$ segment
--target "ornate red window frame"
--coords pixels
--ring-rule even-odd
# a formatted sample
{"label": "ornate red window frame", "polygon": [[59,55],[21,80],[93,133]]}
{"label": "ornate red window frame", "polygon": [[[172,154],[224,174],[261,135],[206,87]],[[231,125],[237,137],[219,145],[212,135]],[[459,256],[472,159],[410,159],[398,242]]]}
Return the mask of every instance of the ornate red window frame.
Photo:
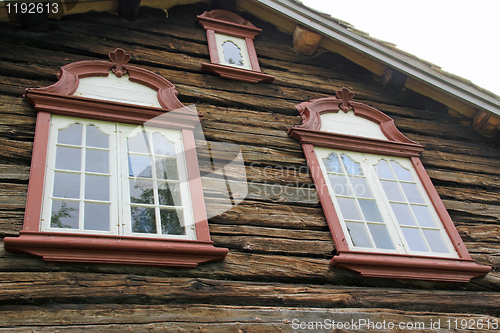
{"label": "ornate red window frame", "polygon": [[[81,61],[69,64],[61,68],[58,82],[48,87],[27,90],[26,98],[34,106],[37,116],[24,223],[19,237],[5,237],[5,246],[7,250],[35,255],[47,262],[66,262],[122,264],[179,267],[195,267],[201,263],[220,261],[226,257],[228,249],[214,247],[210,237],[193,131],[200,116],[197,112],[186,107],[177,99],[174,85],[164,78],[147,70],[126,64],[130,58],[123,50],[118,49],[110,55],[110,61]],[[141,125],[148,121],[148,125],[182,131],[189,185],[194,212],[197,240],[131,237],[127,236],[47,232],[40,231],[40,217],[42,205],[50,120],[51,114],[121,123]],[[101,100],[96,100],[72,95],[78,87],[80,78],[107,76],[111,70],[118,78],[127,73],[130,81],[141,84],[157,91],[158,100],[162,108],[148,107]],[[169,111],[168,121],[155,118]]]}
{"label": "ornate red window frame", "polygon": [[[222,9],[216,9],[197,16],[197,23],[206,30],[210,59],[211,63],[202,63],[202,69],[206,71],[211,72],[223,78],[252,83],[263,82],[273,82],[275,77],[261,72],[253,40],[262,30],[256,27],[248,21],[236,14]],[[222,65],[219,57],[215,34],[217,33],[245,39],[248,55],[250,60],[251,70]]]}
{"label": "ornate red window frame", "polygon": [[[492,267],[479,265],[471,258],[446,209],[419,158],[424,146],[411,140],[399,132],[391,118],[375,108],[351,100],[355,95],[343,87],[334,97],[322,98],[295,105],[303,120],[303,124],[291,128],[288,134],[300,142],[312,175],[327,222],[330,231],[335,244],[336,253],[329,263],[334,267],[343,268],[357,272],[362,276],[368,277],[447,281],[454,282],[469,282],[471,278],[486,275]],[[321,169],[313,147],[320,147],[375,154],[410,158],[412,164],[444,227],[459,257],[451,258],[402,254],[363,252],[350,250]],[[377,123],[383,133],[389,141],[321,131],[321,114],[329,113],[346,112],[352,110],[355,115]]]}

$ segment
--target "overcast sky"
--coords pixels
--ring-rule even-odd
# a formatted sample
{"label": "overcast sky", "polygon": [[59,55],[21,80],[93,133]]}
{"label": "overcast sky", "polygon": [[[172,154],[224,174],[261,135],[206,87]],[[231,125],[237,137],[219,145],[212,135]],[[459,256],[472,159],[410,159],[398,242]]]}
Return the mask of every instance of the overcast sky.
{"label": "overcast sky", "polygon": [[500,96],[500,0],[477,0],[473,1],[455,0],[421,0],[417,1],[389,0],[301,0],[305,5],[329,14],[333,17],[348,22],[358,29],[368,33],[373,37],[396,44],[398,48],[411,53],[440,67],[444,70],[463,77],[482,87]]}

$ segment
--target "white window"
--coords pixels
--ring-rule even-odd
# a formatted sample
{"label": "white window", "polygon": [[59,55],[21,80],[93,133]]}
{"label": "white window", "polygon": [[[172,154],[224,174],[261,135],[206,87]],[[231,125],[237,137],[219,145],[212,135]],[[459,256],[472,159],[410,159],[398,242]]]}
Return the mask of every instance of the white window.
{"label": "white window", "polygon": [[229,36],[217,33],[215,33],[215,38],[217,46],[217,50],[219,57],[220,64],[230,66],[251,70],[252,70],[247,48],[246,42],[244,38]]}
{"label": "white window", "polygon": [[427,255],[446,257],[458,257],[456,252],[444,228],[411,163],[411,159],[314,147],[314,151],[317,157],[330,194],[350,249],[356,251]]}
{"label": "white window", "polygon": [[192,206],[183,147],[182,134],[180,130],[146,127],[58,116],[52,116],[50,129],[42,213],[42,231],[69,232],[134,236],[145,236],[196,240]]}

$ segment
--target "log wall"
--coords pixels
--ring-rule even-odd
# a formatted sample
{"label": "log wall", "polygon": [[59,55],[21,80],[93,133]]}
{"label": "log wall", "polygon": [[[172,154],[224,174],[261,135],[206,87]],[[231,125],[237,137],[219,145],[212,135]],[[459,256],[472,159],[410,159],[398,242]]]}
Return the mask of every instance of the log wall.
{"label": "log wall", "polygon": [[[500,316],[500,137],[487,138],[448,115],[446,107],[423,96],[407,91],[396,95],[386,92],[370,73],[339,55],[320,50],[312,57],[301,56],[292,49],[292,36],[278,32],[273,26],[240,13],[263,31],[254,42],[263,72],[277,76],[273,84],[250,84],[225,80],[201,71],[201,63],[209,61],[205,31],[194,23],[195,16],[212,7],[202,4],[176,7],[167,12],[143,9],[139,20],[128,22],[108,13],[71,16],[50,23],[50,31],[43,33],[12,31],[8,25],[0,25],[0,237],[19,235],[22,226],[35,121],[34,109],[22,97],[26,88],[53,85],[60,67],[75,61],[90,59],[107,59],[108,52],[120,47],[132,55],[131,63],[161,74],[175,85],[183,104],[194,103],[203,117],[202,127],[207,140],[240,144],[248,180],[248,195],[242,203],[230,210],[210,219],[210,232],[216,246],[228,247],[230,251],[225,261],[190,269],[96,265],[46,264],[36,258],[5,251],[0,240],[0,331],[21,332],[33,330],[37,332],[68,331],[148,331],[167,328],[218,332],[223,323],[229,332],[271,331],[282,329],[292,332],[291,319],[311,320],[364,318],[410,321],[420,318],[428,324],[453,317],[492,320]],[[310,99],[331,96],[344,85],[356,94],[355,100],[371,105],[391,116],[400,130],[410,138],[426,145],[422,160],[472,256],[478,263],[493,266],[492,272],[467,284],[361,278],[351,272],[330,267],[328,263],[334,248],[300,145],[285,134],[288,128],[301,122],[293,105]],[[218,193],[221,184],[215,179],[204,179],[204,187],[208,213],[215,211],[223,204]],[[206,158],[207,152],[201,149],[199,155]]]}

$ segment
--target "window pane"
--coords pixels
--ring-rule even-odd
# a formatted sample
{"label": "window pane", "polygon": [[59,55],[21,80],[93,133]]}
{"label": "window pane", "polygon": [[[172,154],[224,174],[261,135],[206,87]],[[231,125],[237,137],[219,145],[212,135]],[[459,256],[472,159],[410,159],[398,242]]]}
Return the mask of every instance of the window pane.
{"label": "window pane", "polygon": [[388,232],[386,225],[380,224],[368,224],[369,229],[371,233],[373,239],[377,248],[386,249],[395,249],[393,242]]}
{"label": "window pane", "polygon": [[411,251],[419,251],[428,252],[422,239],[420,233],[418,229],[408,228],[401,228],[403,232],[405,238],[409,246]]}
{"label": "window pane", "polygon": [[159,204],[167,206],[182,206],[180,191],[180,183],[166,183],[158,182],[158,190]]}
{"label": "window pane", "polygon": [[332,187],[335,194],[338,195],[352,196],[352,191],[349,187],[346,176],[328,174],[328,176]]}
{"label": "window pane", "polygon": [[401,186],[409,202],[414,203],[425,203],[420,195],[416,184],[412,183],[400,183]]}
{"label": "window pane", "polygon": [[91,230],[110,231],[110,204],[87,203],[89,202],[85,203],[84,220],[84,230]]}
{"label": "window pane", "polygon": [[240,49],[239,50],[238,46],[231,41],[227,40],[229,41],[226,41],[222,44],[225,62],[229,64],[233,64],[238,66],[242,66],[244,65],[243,60]]}
{"label": "window pane", "polygon": [[368,236],[365,229],[364,223],[361,223],[347,222],[346,225],[347,228],[353,244],[354,246],[365,247],[372,247]]}
{"label": "window pane", "polygon": [[177,162],[175,158],[162,158],[156,157],[156,177],[160,179],[179,180],[177,166]]}
{"label": "window pane", "polygon": [[148,178],[152,178],[151,162],[151,158],[149,156],[135,155],[129,154],[128,159],[129,157],[129,176],[138,177]]}
{"label": "window pane", "polygon": [[374,200],[363,200],[359,199],[358,201],[362,210],[363,213],[366,221],[379,222],[383,222],[383,221],[376,203]]}
{"label": "window pane", "polygon": [[185,230],[184,223],[182,215],[183,215],[181,210],[173,210],[161,209],[160,212],[162,230],[162,234],[179,235],[186,235]]}
{"label": "window pane", "polygon": [[402,225],[412,225],[412,226],[416,225],[415,221],[413,219],[410,214],[408,206],[404,204],[391,203],[391,206],[397,219],[399,224]]}
{"label": "window pane", "polygon": [[366,179],[361,177],[349,177],[352,186],[356,195],[356,196],[361,197],[372,198],[372,194],[368,186]]}
{"label": "window pane", "polygon": [[436,227],[436,226],[427,206],[423,206],[411,205],[412,210],[415,215],[420,226],[427,227]]}
{"label": "window pane", "polygon": [[137,233],[156,233],[156,229],[155,208],[137,207],[131,206],[132,228],[132,232]]}
{"label": "window pane", "polygon": [[[107,201],[109,201],[109,176],[104,176],[90,175],[86,174],[85,177],[85,199]],[[100,230],[102,229],[97,229]]]}
{"label": "window pane", "polygon": [[383,160],[380,160],[377,165],[374,166],[375,171],[377,174],[379,178],[390,179],[394,179],[394,178],[391,172],[388,164],[387,161]]}
{"label": "window pane", "polygon": [[131,179],[129,180],[130,196],[130,203],[154,204],[153,181],[144,180],[140,180]]}
{"label": "window pane", "polygon": [[86,149],[86,165],[85,170],[88,172],[109,173],[109,151],[100,150]]}
{"label": "window pane", "polygon": [[410,171],[404,168],[398,163],[394,161],[390,161],[391,164],[396,175],[399,180],[412,181],[413,181]]}
{"label": "window pane", "polygon": [[79,145],[80,147],[82,140],[82,125],[77,123],[77,124],[70,125],[68,128],[59,130],[58,133],[58,137],[57,142],[63,144],[75,145]]}
{"label": "window pane", "polygon": [[449,251],[444,243],[439,231],[437,230],[428,230],[422,229],[423,232],[425,237],[426,237],[427,241],[430,246],[432,251],[434,252],[449,253]]}
{"label": "window pane", "polygon": [[109,136],[99,130],[96,126],[92,125],[88,125],[87,127],[86,140],[86,146],[101,148],[109,148]]}
{"label": "window pane", "polygon": [[75,148],[69,147],[57,146],[56,155],[56,159],[55,168],[64,170],[68,170],[81,171],[81,148]]}
{"label": "window pane", "polygon": [[175,147],[174,143],[173,143],[167,139],[162,135],[158,133],[154,133],[153,135],[154,153],[158,155],[164,155],[175,156]]}
{"label": "window pane", "polygon": [[53,196],[63,198],[80,198],[80,173],[74,173],[54,172],[54,181]]}
{"label": "window pane", "polygon": [[52,204],[51,219],[50,228],[60,228],[79,229],[79,202],[74,202],[53,200]]}
{"label": "window pane", "polygon": [[355,199],[347,198],[337,198],[343,217],[346,220],[361,220],[360,216],[356,207]]}
{"label": "window pane", "polygon": [[399,189],[398,184],[397,182],[380,180],[382,181],[380,181],[389,200],[394,201],[405,201]]}
{"label": "window pane", "polygon": [[128,145],[128,151],[130,152],[145,153],[149,154],[150,153],[149,146],[149,141],[146,132],[142,131],[133,137],[127,139]]}
{"label": "window pane", "polygon": [[323,161],[325,165],[327,172],[343,173],[342,172],[337,154],[333,153],[330,153],[327,158],[323,158]]}
{"label": "window pane", "polygon": [[351,175],[363,175],[360,165],[360,164],[354,161],[349,157],[346,155],[342,154],[341,157],[348,174]]}

